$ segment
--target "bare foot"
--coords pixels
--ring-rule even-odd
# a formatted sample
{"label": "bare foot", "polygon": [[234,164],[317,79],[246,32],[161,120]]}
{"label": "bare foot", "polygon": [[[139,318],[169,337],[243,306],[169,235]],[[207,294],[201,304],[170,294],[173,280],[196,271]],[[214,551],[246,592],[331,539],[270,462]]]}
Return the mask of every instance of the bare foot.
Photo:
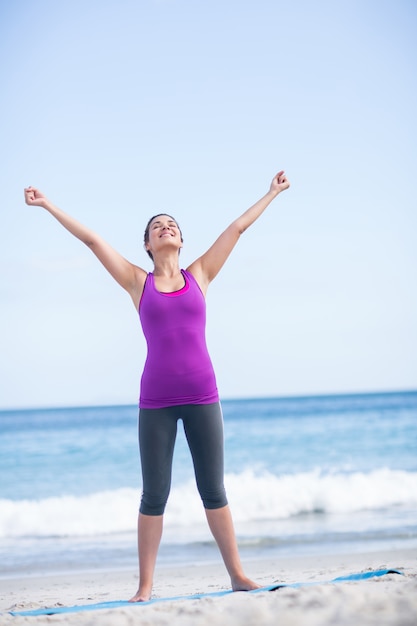
{"label": "bare foot", "polygon": [[137,590],[136,594],[128,601],[133,603],[138,602],[146,602],[150,600],[151,598],[151,593],[152,589],[146,589],[139,587],[138,592]]}
{"label": "bare foot", "polygon": [[259,585],[250,579],[244,576],[242,577],[231,579],[233,591],[248,591],[261,588],[261,585]]}

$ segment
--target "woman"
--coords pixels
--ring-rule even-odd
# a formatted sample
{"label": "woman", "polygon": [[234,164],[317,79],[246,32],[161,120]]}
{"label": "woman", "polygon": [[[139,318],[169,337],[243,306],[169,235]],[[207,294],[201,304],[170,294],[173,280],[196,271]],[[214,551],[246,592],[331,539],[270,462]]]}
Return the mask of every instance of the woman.
{"label": "woman", "polygon": [[229,226],[206,252],[183,271],[179,265],[179,253],[183,243],[182,234],[176,221],[166,213],[152,217],[145,230],[144,247],[154,263],[154,270],[150,273],[126,260],[98,235],[56,207],[38,190],[32,187],[25,189],[26,204],[44,208],[72,234],[87,245],[113,277],[130,295],[140,317],[148,348],[148,353],[141,381],[139,424],[139,437],[143,483],[143,490],[138,520],[139,586],[131,602],[147,601],[151,597],[154,570],[163,527],[163,515],[170,488],[172,459],[178,419],[182,419],[193,460],[198,489],[203,502],[209,526],[221,552],[234,591],[255,589],[259,586],[244,574],[240,560],[232,519],[223,484],[223,424],[215,377],[205,341],[205,294],[210,283],[217,275],[243,232],[258,218],[277,195],[290,186],[283,170],[273,178],[268,192]]}

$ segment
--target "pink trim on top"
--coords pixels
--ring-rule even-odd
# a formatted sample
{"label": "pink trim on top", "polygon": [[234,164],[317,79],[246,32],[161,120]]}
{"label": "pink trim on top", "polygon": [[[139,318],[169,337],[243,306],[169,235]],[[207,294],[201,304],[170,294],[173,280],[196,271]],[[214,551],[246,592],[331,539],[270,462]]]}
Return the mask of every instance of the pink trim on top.
{"label": "pink trim on top", "polygon": [[184,278],[185,284],[181,289],[173,292],[162,292],[157,289],[154,282],[154,277],[152,272],[149,272],[146,277],[143,289],[138,308],[138,312],[140,309],[142,300],[144,295],[145,289],[147,285],[148,279],[151,281],[154,291],[160,295],[170,297],[175,297],[183,294],[187,292],[190,288],[190,284],[185,271],[181,269],[181,272]]}
{"label": "pink trim on top", "polygon": [[185,282],[184,287],[183,287],[179,290],[171,292],[162,292],[157,289],[155,284],[153,274],[152,277],[153,278],[152,283],[154,288],[157,293],[163,296],[171,297],[175,297],[181,295],[189,290],[189,281],[188,281],[184,271],[182,269],[181,271]]}

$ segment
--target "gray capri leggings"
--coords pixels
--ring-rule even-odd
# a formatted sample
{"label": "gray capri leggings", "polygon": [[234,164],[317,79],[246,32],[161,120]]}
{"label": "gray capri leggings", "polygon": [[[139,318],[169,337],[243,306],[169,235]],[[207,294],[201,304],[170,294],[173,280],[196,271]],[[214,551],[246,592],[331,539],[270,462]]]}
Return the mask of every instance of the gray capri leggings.
{"label": "gray capri leggings", "polygon": [[224,452],[223,419],[220,404],[216,402],[208,405],[190,405],[174,406],[158,409],[139,409],[139,439],[143,484],[143,491],[140,508],[141,513],[154,516],[163,514],[170,491],[173,454],[177,431],[178,419],[183,419],[184,429],[192,457],[197,485],[205,509],[214,509],[226,506],[227,502],[223,481],[224,469]]}

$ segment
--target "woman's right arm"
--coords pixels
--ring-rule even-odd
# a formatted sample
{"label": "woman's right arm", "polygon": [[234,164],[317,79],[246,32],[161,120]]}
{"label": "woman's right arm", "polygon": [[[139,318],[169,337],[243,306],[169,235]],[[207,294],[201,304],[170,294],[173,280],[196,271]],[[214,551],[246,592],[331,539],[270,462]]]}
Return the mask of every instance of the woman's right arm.
{"label": "woman's right arm", "polygon": [[141,268],[129,262],[96,233],[79,222],[75,219],[64,212],[47,199],[39,190],[32,187],[29,187],[24,190],[26,203],[30,206],[38,206],[43,208],[49,212],[65,229],[89,247],[106,269],[112,276],[131,296],[134,302],[136,309],[138,307],[147,273]]}

